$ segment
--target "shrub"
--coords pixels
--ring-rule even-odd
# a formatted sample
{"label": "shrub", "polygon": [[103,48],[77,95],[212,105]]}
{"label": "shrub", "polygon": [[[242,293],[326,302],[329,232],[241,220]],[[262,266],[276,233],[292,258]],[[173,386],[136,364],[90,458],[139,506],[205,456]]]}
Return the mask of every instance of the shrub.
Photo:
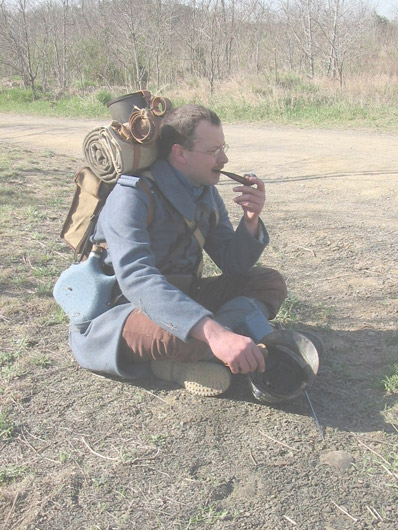
{"label": "shrub", "polygon": [[97,93],[96,94],[96,99],[101,103],[104,105],[106,105],[112,98],[113,97],[111,93],[107,90],[102,90]]}

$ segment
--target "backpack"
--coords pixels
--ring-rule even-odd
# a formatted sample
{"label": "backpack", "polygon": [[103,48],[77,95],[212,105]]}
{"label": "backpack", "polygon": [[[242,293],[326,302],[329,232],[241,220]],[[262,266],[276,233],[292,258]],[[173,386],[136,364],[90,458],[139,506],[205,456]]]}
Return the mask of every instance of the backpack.
{"label": "backpack", "polygon": [[[74,262],[84,261],[88,256],[92,248],[93,244],[90,239],[94,232],[99,215],[109,194],[112,190],[115,184],[109,184],[100,179],[88,166],[79,169],[74,176],[74,180],[76,185],[75,193],[60,235],[74,250]],[[152,196],[149,189],[144,180],[141,179],[139,183],[148,195],[150,199],[150,208],[148,212],[147,225],[149,226],[152,220],[153,214],[153,209]]]}
{"label": "backpack", "polygon": [[[91,237],[93,233],[100,213],[109,194],[112,190],[121,174],[133,174],[148,167],[154,163],[158,156],[157,140],[162,119],[173,108],[169,99],[161,97],[153,98],[148,91],[141,91],[112,100],[107,104],[113,119],[109,126],[98,127],[87,134],[83,142],[83,153],[87,165],[79,169],[74,176],[76,186],[74,196],[60,235],[73,249],[75,263],[87,259],[92,247]],[[151,199],[150,192],[144,181],[139,182]],[[152,212],[150,208],[147,221],[150,225]]]}
{"label": "backpack", "polygon": [[[94,129],[87,134],[83,143],[83,151],[87,165],[79,169],[74,176],[76,187],[72,202],[60,235],[74,250],[74,261],[78,263],[87,259],[93,246],[91,239],[100,213],[109,194],[112,190],[121,174],[139,174],[149,179],[156,190],[166,203],[169,203],[158,188],[148,168],[155,162],[158,156],[157,141],[161,122],[168,111],[173,108],[169,99],[161,97],[153,98],[148,91],[141,91],[111,100],[108,104],[113,120],[109,126]],[[183,217],[183,222],[191,235],[195,237],[202,250],[204,245],[204,238],[197,224]],[[140,179],[139,184],[147,194],[150,200],[150,206],[147,217],[147,227],[151,223],[154,211],[152,194],[144,179]],[[216,225],[220,217],[217,210],[216,215]],[[172,211],[174,206],[169,204],[168,209]],[[198,275],[201,271],[201,265],[198,265]],[[177,253],[178,247],[172,253]]]}

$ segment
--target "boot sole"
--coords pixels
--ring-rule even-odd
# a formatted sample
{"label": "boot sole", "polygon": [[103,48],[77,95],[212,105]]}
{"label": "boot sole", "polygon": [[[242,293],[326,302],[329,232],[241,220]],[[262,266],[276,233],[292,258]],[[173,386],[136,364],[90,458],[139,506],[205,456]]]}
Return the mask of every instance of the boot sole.
{"label": "boot sole", "polygon": [[231,383],[231,374],[229,370],[223,366],[212,362],[198,362],[192,363],[188,362],[170,361],[152,361],[151,364],[152,371],[156,377],[165,381],[177,383],[184,387],[193,394],[204,397],[211,397],[219,395],[225,392],[229,387]]}

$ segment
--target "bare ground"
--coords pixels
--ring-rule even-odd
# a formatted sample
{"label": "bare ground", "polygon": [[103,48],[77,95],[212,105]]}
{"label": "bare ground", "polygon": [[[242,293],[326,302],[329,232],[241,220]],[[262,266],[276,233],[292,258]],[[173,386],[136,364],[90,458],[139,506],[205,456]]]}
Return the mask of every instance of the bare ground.
{"label": "bare ground", "polygon": [[[67,326],[50,295],[55,276],[71,262],[71,252],[57,237],[74,189],[70,177],[82,162],[81,145],[85,134],[100,122],[0,115],[1,155],[12,161],[10,173],[0,177],[15,187],[16,193],[2,193],[0,200],[5,213],[2,218],[0,261],[2,300],[0,310],[1,355],[0,430],[0,529],[186,529],[212,527],[216,529],[325,529],[367,528],[395,529],[398,525],[398,409],[395,394],[386,393],[380,383],[398,354],[397,311],[397,135],[363,131],[338,131],[231,125],[224,127],[230,148],[230,171],[255,170],[267,183],[267,207],[263,217],[272,237],[262,262],[282,271],[292,294],[282,316],[292,328],[316,329],[327,347],[311,395],[325,438],[321,438],[304,397],[276,409],[253,401],[244,378],[237,377],[228,393],[217,399],[200,399],[151,378],[134,385],[99,378],[77,367],[67,346]],[[328,464],[328,450],[348,452],[354,462],[344,470],[335,460]],[[239,212],[231,202],[233,184],[225,179],[219,186],[236,222]]]}

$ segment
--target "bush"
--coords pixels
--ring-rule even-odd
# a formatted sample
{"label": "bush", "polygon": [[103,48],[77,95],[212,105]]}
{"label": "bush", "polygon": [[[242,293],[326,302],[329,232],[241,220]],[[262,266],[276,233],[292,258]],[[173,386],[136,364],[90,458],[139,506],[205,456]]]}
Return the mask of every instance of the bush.
{"label": "bush", "polygon": [[3,93],[7,99],[11,102],[20,103],[29,103],[33,101],[33,97],[32,90],[18,87],[15,87],[10,89],[4,90]]}
{"label": "bush", "polygon": [[96,94],[96,99],[101,103],[104,105],[106,105],[112,98],[113,97],[111,93],[107,90],[102,90],[97,93]]}

